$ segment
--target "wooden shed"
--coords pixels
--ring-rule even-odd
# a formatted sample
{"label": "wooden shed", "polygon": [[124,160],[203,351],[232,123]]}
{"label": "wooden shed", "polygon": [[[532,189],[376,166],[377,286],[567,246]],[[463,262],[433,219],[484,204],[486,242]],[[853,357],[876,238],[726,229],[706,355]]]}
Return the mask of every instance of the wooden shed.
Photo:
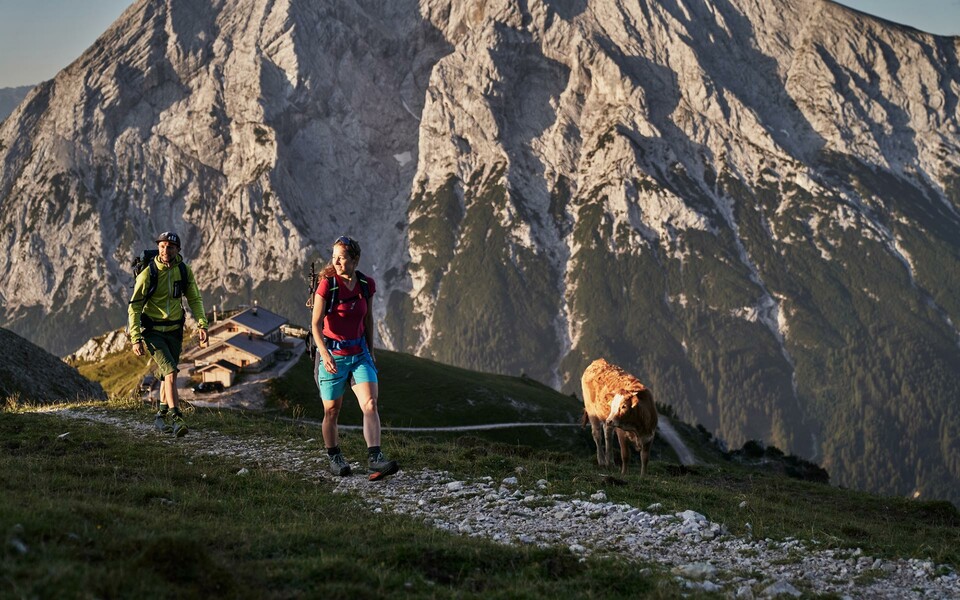
{"label": "wooden shed", "polygon": [[238,366],[226,360],[219,360],[200,368],[195,371],[201,375],[201,381],[206,382],[220,382],[226,387],[230,387],[234,382],[240,370]]}

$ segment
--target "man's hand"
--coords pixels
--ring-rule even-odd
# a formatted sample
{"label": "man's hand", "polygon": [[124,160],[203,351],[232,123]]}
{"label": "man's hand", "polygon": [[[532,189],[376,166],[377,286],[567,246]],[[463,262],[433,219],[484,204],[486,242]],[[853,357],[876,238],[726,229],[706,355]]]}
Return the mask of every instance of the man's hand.
{"label": "man's hand", "polygon": [[145,343],[141,340],[133,344],[133,351],[136,356],[143,356],[146,354]]}

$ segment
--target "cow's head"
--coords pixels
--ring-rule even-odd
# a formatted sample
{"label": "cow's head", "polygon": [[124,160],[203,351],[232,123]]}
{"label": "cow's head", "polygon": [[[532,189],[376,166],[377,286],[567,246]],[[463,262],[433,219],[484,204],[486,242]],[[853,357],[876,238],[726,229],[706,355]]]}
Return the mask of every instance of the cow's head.
{"label": "cow's head", "polygon": [[640,402],[636,391],[620,390],[614,396],[611,402],[610,412],[606,419],[606,423],[611,426],[629,429],[632,424],[624,423],[624,417],[636,409]]}

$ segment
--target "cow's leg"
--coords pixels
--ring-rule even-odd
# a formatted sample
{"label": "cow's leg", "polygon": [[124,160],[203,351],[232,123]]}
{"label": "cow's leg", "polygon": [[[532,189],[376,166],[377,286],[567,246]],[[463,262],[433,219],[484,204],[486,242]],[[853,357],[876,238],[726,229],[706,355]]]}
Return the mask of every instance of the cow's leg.
{"label": "cow's leg", "polygon": [[605,446],[605,455],[604,466],[609,466],[613,456],[613,439],[615,435],[615,428],[603,421],[603,427]]}
{"label": "cow's leg", "polygon": [[617,436],[619,440],[621,461],[621,475],[626,475],[629,456],[628,434],[619,428],[617,430]]}
{"label": "cow's leg", "polygon": [[645,439],[640,449],[639,447],[641,458],[641,478],[646,474],[650,451],[654,437],[654,434]]}
{"label": "cow's leg", "polygon": [[593,404],[593,393],[592,385],[586,380],[582,380],[582,391],[585,410],[585,414],[589,420],[591,428],[591,432],[596,446],[597,462],[599,466],[605,465],[605,456],[603,456],[601,446],[601,437],[600,422],[598,418],[592,414],[589,409]]}
{"label": "cow's leg", "polygon": [[599,419],[591,415],[588,415],[591,427],[592,434],[596,447],[597,464],[600,466],[605,466],[606,462],[602,437],[603,433],[601,430],[601,423]]}

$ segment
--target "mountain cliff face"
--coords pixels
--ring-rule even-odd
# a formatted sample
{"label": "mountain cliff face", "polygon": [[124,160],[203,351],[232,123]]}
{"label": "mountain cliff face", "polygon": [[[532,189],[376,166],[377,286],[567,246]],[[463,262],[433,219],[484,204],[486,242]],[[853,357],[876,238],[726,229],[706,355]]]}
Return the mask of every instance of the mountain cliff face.
{"label": "mountain cliff face", "polygon": [[331,7],[281,0],[138,1],[76,62],[32,93],[0,127],[0,260],[0,323],[62,355],[123,322],[130,282],[128,262],[162,230],[178,229],[209,305],[259,302],[306,324],[304,272],[344,232],[362,240],[363,270],[377,279],[379,338],[388,347],[471,368],[527,375],[575,393],[583,367],[600,355],[635,373],[685,420],[702,424],[734,445],[756,438],[823,464],[837,483],[883,492],[960,499],[960,167],[958,41],[896,26],[822,0],[535,0],[343,2]]}

